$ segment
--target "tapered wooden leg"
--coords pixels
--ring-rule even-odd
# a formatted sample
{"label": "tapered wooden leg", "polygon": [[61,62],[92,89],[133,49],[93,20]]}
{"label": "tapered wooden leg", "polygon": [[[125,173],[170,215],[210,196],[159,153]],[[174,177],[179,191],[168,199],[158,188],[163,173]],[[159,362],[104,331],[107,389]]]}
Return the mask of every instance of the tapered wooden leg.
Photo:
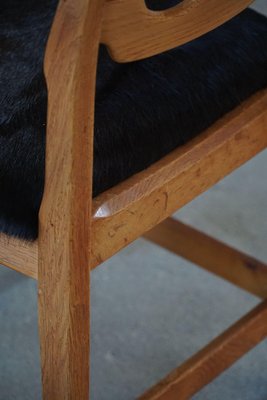
{"label": "tapered wooden leg", "polygon": [[69,1],[61,0],[59,4],[50,34],[45,57],[45,74],[48,91],[48,109],[46,138],[45,187],[39,217],[38,256],[39,312],[43,391],[43,400],[88,400],[89,396],[89,281],[91,234],[93,155],[95,78],[102,17],[103,0],[89,0]]}
{"label": "tapered wooden leg", "polygon": [[[73,253],[72,257],[69,253],[69,262],[63,256],[61,264],[56,266],[56,270],[51,273],[51,269],[47,268],[50,272],[46,273],[45,263],[39,270],[39,323],[43,392],[43,400],[89,400],[89,268],[85,265]],[[76,267],[71,270],[71,265]]]}

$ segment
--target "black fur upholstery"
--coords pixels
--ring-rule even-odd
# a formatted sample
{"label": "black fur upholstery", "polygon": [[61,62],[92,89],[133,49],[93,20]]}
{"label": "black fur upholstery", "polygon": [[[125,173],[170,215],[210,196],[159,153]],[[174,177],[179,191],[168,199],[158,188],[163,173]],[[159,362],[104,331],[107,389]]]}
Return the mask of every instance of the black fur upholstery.
{"label": "black fur upholstery", "polygon": [[[129,64],[117,64],[112,61],[104,48],[100,49],[96,104],[94,180],[94,196],[143,169],[199,133],[254,92],[267,85],[267,19],[253,11],[247,10],[221,27],[197,40],[173,50],[146,60]],[[46,113],[47,94],[42,69],[45,44],[58,0],[1,0],[0,27],[0,231],[27,239],[35,239],[38,232],[38,212],[43,190]],[[153,6],[157,7],[158,0],[147,0]]]}

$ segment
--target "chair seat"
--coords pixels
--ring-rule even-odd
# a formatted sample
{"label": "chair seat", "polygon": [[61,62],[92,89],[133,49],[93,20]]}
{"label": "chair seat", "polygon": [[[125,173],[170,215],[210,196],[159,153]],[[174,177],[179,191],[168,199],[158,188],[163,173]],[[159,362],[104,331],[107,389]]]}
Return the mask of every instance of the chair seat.
{"label": "chair seat", "polygon": [[[118,64],[112,61],[104,47],[100,47],[97,83],[95,126],[94,161],[94,196],[104,191],[147,167],[177,147],[185,143],[200,133],[255,92],[267,86],[267,19],[251,10],[247,10],[219,28],[183,46],[146,60],[125,64]],[[0,232],[26,239],[35,239],[38,233],[38,213],[43,191],[47,93],[42,69],[45,45],[56,7],[57,0],[47,0],[40,2],[33,0],[2,0],[0,22],[0,74],[1,78],[0,97]]]}

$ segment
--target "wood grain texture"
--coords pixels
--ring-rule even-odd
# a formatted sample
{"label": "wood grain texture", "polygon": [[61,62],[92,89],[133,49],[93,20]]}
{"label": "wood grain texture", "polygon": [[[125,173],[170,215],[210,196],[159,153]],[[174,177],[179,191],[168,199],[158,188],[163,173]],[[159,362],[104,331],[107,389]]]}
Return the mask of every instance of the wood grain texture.
{"label": "wood grain texture", "polygon": [[144,235],[145,238],[161,246],[215,274],[223,278],[241,288],[261,298],[267,298],[267,264],[264,263],[225,244],[181,222],[168,217],[165,221],[155,227]]}
{"label": "wood grain texture", "polygon": [[37,279],[38,273],[38,241],[33,242],[25,241],[2,234],[0,234],[0,264],[15,270],[27,276],[32,278]]}
{"label": "wood grain texture", "polygon": [[[173,213],[178,209],[206,190],[229,173],[255,155],[267,146],[267,89],[255,95],[235,110],[224,117],[196,139],[179,148],[146,170],[136,175],[102,194],[93,200],[92,243],[91,268],[94,268]],[[0,234],[0,263],[22,272],[29,270],[32,275],[37,276],[38,245],[32,246],[28,243],[23,243],[23,251],[20,250],[20,240],[11,238],[8,242],[4,236]]]}
{"label": "wood grain texture", "polygon": [[245,162],[267,147],[267,89],[257,94],[220,120],[204,133],[185,145],[180,147],[144,171],[134,176],[99,196],[93,201],[93,212],[94,218],[92,228],[93,241],[92,246],[92,267],[97,266],[170,215],[202,193]]}
{"label": "wood grain texture", "polygon": [[126,62],[140,59],[157,54],[183,44],[198,37],[222,24],[239,13],[251,4],[253,0],[185,0],[173,8],[163,11],[152,11],[147,9],[144,0],[106,0],[105,5],[105,13],[102,33],[101,42],[107,45],[112,57],[119,62]]}
{"label": "wood grain texture", "polygon": [[88,400],[89,394],[89,275],[91,236],[91,218],[94,112],[94,103],[96,67],[102,15],[101,0],[61,0],[50,35],[45,58],[45,71],[48,87],[48,116],[46,154],[46,174],[44,195],[39,216],[39,258],[38,271],[39,293],[39,322],[42,368],[43,400]]}
{"label": "wood grain texture", "polygon": [[[50,35],[45,58],[45,72],[48,88],[48,121],[47,128],[45,189],[39,217],[39,242],[27,243],[0,235],[0,262],[32,277],[38,277],[39,323],[42,369],[43,400],[89,400],[89,321],[90,269],[100,264],[123,247],[166,218],[174,211],[191,200],[267,146],[267,91],[257,94],[190,143],[176,150],[154,165],[98,197],[92,202],[93,144],[95,83],[98,48],[100,39],[109,46],[113,56],[117,61],[128,61],[156,54],[190,40],[214,28],[244,9],[251,2],[247,0],[188,0],[168,11],[156,13],[146,10],[143,0],[60,0],[59,5]],[[267,334],[267,301],[254,310],[143,396],[143,400],[168,400],[187,399],[264,338]],[[212,242],[213,248],[221,251],[243,271],[238,252],[230,251]],[[207,268],[211,270],[212,257],[206,261],[198,260]],[[257,273],[262,274],[262,268],[257,264]],[[101,36],[103,17],[104,28]]]}
{"label": "wood grain texture", "polygon": [[173,371],[164,379],[143,395],[139,400],[185,400],[189,399],[204,386],[210,382],[242,356],[260,342],[267,337],[267,300],[259,305],[227,330],[211,342],[204,348],[179,367]]}

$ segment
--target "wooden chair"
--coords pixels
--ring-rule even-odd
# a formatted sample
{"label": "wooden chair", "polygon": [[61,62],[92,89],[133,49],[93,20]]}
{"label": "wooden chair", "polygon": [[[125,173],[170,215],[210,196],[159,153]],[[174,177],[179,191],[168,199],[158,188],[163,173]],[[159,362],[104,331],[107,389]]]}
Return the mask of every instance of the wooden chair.
{"label": "wooden chair", "polygon": [[[49,93],[45,191],[40,212],[40,234],[37,242],[25,242],[4,235],[0,235],[0,263],[38,280],[39,321],[42,365],[43,399],[58,400],[65,399],[84,400],[89,398],[89,314],[90,270],[96,267],[137,238],[143,235],[148,239],[193,262],[261,298],[267,298],[267,265],[225,245],[210,237],[169,217],[175,211],[196,197],[267,146],[267,90],[259,92],[194,140],[176,150],[144,171],[100,195],[92,201],[92,176],[95,78],[99,43],[106,44],[113,58],[121,63],[151,56],[193,39],[223,23],[248,6],[250,0],[187,0],[171,9],[159,13],[146,9],[143,0],[61,0],[55,17],[46,52],[45,69]],[[141,397],[142,400],[177,399],[188,399],[254,346],[267,336],[267,300],[253,310]]]}

